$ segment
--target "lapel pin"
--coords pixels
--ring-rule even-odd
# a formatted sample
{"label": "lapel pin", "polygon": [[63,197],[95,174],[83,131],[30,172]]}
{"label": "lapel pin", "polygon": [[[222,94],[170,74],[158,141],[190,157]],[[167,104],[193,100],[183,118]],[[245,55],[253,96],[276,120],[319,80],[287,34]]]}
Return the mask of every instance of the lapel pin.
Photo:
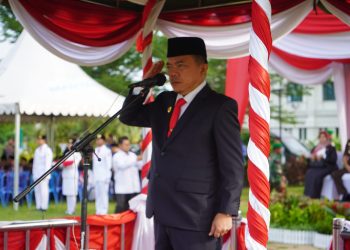
{"label": "lapel pin", "polygon": [[167,111],[169,114],[172,110],[172,106],[169,106],[167,110]]}

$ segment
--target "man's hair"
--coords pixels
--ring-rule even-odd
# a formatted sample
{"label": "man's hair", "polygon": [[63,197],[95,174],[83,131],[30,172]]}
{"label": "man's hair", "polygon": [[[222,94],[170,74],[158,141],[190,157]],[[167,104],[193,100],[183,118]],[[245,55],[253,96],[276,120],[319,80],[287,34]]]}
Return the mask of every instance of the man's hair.
{"label": "man's hair", "polygon": [[192,55],[196,63],[201,64],[206,64],[208,63],[205,58],[201,55]]}
{"label": "man's hair", "polygon": [[118,143],[120,146],[122,144],[124,140],[128,140],[130,139],[126,136],[123,136],[119,138]]}

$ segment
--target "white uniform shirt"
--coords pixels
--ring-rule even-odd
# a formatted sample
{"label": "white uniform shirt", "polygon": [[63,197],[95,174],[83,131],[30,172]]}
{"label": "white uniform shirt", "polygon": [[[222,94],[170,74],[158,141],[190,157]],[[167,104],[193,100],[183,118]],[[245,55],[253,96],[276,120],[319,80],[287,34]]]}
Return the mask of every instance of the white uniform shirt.
{"label": "white uniform shirt", "polygon": [[81,154],[79,152],[75,152],[74,154],[69,157],[66,161],[67,162],[73,161],[72,162],[72,164],[68,166],[64,166],[62,170],[62,178],[71,178],[78,179],[79,175],[78,174],[78,167],[80,162],[82,158]]}
{"label": "white uniform shirt", "polygon": [[97,157],[93,153],[93,169],[94,181],[96,182],[100,181],[109,182],[111,178],[112,158],[112,153],[110,149],[105,145],[102,145],[102,146],[95,148],[95,152],[101,160],[102,161],[98,161]]}
{"label": "white uniform shirt", "polygon": [[139,172],[139,165],[137,159],[137,155],[132,152],[127,153],[121,150],[113,155],[113,165],[115,185],[115,192],[118,194],[124,194],[139,193],[141,189],[140,183]]}
{"label": "white uniform shirt", "polygon": [[33,164],[33,179],[35,180],[37,179],[48,170],[52,167],[53,158],[53,154],[51,149],[50,148],[47,144],[44,144],[36,148],[34,155]]}

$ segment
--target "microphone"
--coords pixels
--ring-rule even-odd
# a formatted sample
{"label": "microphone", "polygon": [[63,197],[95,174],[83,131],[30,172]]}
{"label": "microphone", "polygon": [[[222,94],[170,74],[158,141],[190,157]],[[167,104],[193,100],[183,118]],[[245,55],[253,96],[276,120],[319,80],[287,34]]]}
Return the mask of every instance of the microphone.
{"label": "microphone", "polygon": [[139,82],[134,83],[129,85],[128,87],[131,88],[139,87],[150,88],[154,86],[163,86],[166,81],[166,78],[164,74],[160,73],[159,73],[153,77],[145,79]]}

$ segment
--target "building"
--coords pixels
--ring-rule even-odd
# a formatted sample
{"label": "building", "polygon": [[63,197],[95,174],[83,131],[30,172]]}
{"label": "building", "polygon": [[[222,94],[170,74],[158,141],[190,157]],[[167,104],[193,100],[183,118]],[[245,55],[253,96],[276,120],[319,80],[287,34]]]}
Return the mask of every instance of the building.
{"label": "building", "polygon": [[[309,86],[308,95],[290,94],[291,95],[281,97],[281,101],[282,111],[294,112],[297,123],[295,124],[282,124],[282,129],[283,133],[288,132],[307,145],[316,142],[318,134],[321,129],[327,129],[333,131],[333,137],[339,137],[339,120],[337,114],[337,109],[333,84],[333,82],[329,81],[323,85]],[[279,120],[271,119],[271,129],[274,133],[279,134]],[[289,92],[293,93],[294,88],[294,93],[298,93],[302,85],[288,83]],[[279,107],[279,98],[278,94],[271,94],[270,104]]]}

